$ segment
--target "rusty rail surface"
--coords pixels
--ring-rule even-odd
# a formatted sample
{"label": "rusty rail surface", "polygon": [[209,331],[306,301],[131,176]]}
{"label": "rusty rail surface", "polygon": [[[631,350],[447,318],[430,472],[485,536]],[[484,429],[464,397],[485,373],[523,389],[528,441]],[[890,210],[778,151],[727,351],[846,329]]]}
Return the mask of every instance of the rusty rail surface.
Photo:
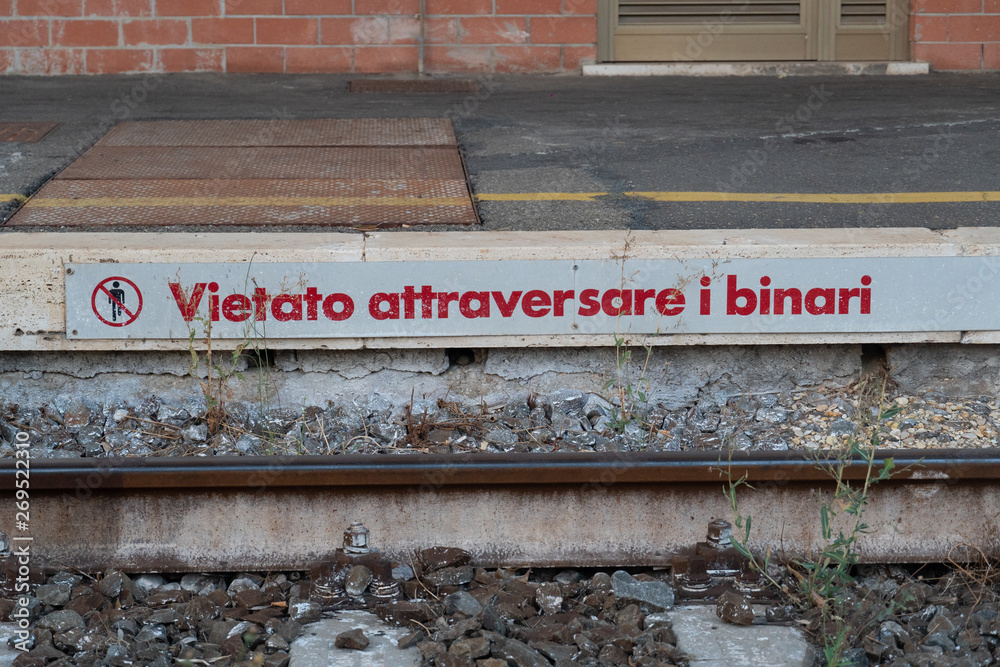
{"label": "rusty rail surface", "polygon": [[[789,556],[809,554],[819,546],[819,495],[833,491],[829,472],[809,454],[785,452],[750,453],[685,452],[645,454],[593,454],[231,457],[140,459],[49,459],[32,461],[30,478],[32,547],[36,565],[49,569],[67,565],[85,570],[117,567],[132,571],[198,571],[304,569],[339,547],[344,528],[358,519],[371,529],[373,543],[394,558],[404,558],[415,549],[437,545],[465,547],[484,565],[587,566],[662,565],[703,538],[709,520],[734,517],[723,491],[730,476],[752,484],[739,490],[740,513],[753,516],[753,546]],[[892,455],[898,468],[892,479],[873,488],[865,519],[875,530],[858,545],[863,559],[873,562],[923,562],[963,556],[963,547],[995,548],[988,537],[997,534],[1000,511],[1000,450],[881,451],[876,465]],[[15,475],[14,460],[0,462],[0,529],[13,533]],[[868,469],[860,460],[847,467],[846,478],[862,481]]]}

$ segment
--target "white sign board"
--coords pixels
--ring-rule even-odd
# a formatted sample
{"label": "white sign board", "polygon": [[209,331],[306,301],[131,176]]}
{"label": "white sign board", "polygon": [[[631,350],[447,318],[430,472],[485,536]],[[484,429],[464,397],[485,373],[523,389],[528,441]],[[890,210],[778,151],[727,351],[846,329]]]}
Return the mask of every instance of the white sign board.
{"label": "white sign board", "polygon": [[570,334],[779,333],[838,333],[1000,330],[1000,310],[993,280],[1000,268],[1000,257],[928,257],[692,260],[583,260],[395,262],[140,264],[66,264],[66,314],[69,339],[185,339],[210,334],[216,339],[392,337]]}

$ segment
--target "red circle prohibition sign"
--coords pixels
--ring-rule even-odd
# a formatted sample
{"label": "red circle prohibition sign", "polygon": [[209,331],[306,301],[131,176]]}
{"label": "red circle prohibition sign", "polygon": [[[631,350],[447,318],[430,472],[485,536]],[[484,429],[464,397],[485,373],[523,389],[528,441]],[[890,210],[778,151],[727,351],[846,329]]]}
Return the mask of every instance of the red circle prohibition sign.
{"label": "red circle prohibition sign", "polygon": [[[127,326],[135,321],[141,312],[143,304],[142,295],[136,284],[129,279],[119,276],[114,276],[106,279],[97,285],[92,295],[92,309],[97,318],[106,325],[114,327],[122,327]],[[124,283],[132,287],[136,294],[138,303],[134,307],[134,311],[123,304],[124,298],[120,299],[105,286],[116,281]],[[103,294],[108,300],[108,305],[111,311],[111,320],[102,315],[98,306],[97,299],[99,294]],[[127,319],[117,319],[120,314],[127,315]]]}

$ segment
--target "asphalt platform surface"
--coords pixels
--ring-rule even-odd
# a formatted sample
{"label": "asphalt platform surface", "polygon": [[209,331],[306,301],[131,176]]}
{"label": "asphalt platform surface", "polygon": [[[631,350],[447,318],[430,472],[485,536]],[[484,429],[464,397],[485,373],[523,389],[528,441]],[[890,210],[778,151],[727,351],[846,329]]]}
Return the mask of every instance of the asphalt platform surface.
{"label": "asphalt platform surface", "polygon": [[[316,75],[153,74],[128,76],[0,78],[0,121],[57,121],[62,124],[39,143],[0,143],[0,220],[11,216],[19,195],[30,195],[119,121],[162,119],[389,117],[452,117],[483,223],[484,230],[907,227],[947,228],[1000,225],[1000,75],[935,74],[911,77],[835,77],[613,78],[569,76],[484,76],[478,94],[349,94],[346,76]],[[761,195],[766,201],[729,201],[720,193]],[[831,202],[816,201],[815,195],[836,195]]]}

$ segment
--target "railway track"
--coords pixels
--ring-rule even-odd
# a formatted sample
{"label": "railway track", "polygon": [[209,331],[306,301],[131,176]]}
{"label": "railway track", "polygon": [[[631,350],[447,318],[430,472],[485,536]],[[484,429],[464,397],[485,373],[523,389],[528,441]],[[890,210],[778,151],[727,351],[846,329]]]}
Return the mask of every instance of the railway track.
{"label": "railway track", "polygon": [[[671,557],[704,538],[707,524],[716,517],[731,518],[729,503],[723,492],[730,475],[753,485],[740,490],[741,512],[753,516],[753,546],[789,556],[806,555],[819,543],[819,494],[833,491],[830,473],[801,452],[737,453],[721,461],[718,451],[642,454],[442,455],[382,456],[118,459],[45,459],[30,462],[32,566],[49,571],[68,566],[85,571],[114,568],[134,572],[305,570],[341,546],[343,531],[352,521],[362,521],[371,531],[373,544],[389,557],[402,559],[418,549],[442,544],[466,549],[482,566],[668,566]],[[987,545],[1000,519],[1000,450],[936,450],[922,455],[908,450],[879,452],[877,464],[891,455],[897,465],[893,478],[874,487],[865,519],[875,530],[861,540],[857,551],[865,562],[936,562],[961,557],[963,545]],[[12,459],[0,466],[0,524],[14,526],[15,463]],[[863,480],[868,468],[859,460],[844,469],[847,479]]]}

